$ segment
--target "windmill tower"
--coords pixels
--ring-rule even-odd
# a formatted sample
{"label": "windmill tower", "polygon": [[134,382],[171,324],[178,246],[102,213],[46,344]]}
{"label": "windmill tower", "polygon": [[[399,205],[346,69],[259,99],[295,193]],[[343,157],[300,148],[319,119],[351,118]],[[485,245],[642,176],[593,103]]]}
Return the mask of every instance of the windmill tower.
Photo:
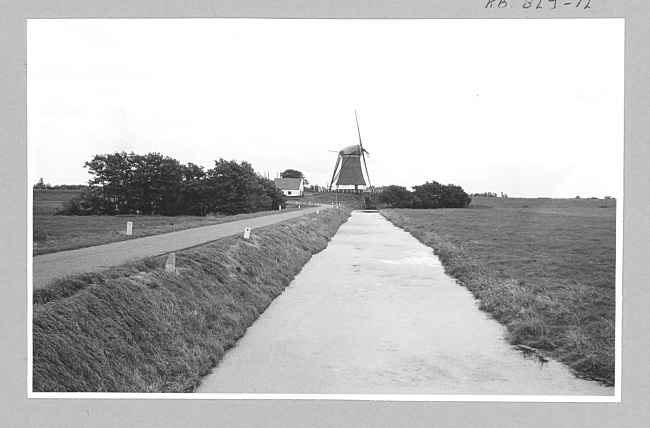
{"label": "windmill tower", "polygon": [[[360,133],[357,114],[355,110],[355,116],[359,138],[359,144],[345,147],[338,152],[338,157],[336,162],[332,179],[329,185],[329,191],[334,185],[336,190],[349,190],[353,189],[357,191],[371,186],[365,156],[368,152],[363,148]],[[365,178],[363,173],[365,169]],[[363,168],[361,164],[363,161]]]}

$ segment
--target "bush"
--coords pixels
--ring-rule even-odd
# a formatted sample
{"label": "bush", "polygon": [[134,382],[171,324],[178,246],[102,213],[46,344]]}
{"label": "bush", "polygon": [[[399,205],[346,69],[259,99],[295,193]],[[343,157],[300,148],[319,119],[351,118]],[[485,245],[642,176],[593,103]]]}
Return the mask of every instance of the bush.
{"label": "bush", "polygon": [[459,208],[468,207],[472,199],[461,187],[453,184],[443,185],[433,180],[431,183],[427,182],[425,184],[413,187],[415,194],[422,200],[422,208]]}
{"label": "bush", "polygon": [[383,189],[379,196],[379,202],[394,208],[461,208],[468,207],[472,199],[461,187],[453,184],[443,185],[435,181],[430,183],[428,182],[422,185],[413,187],[414,191],[412,192],[401,186],[392,185]]}
{"label": "bush", "polygon": [[[412,207],[414,203],[414,195],[408,190],[404,187],[395,185],[390,185],[380,193],[379,198],[379,202],[388,205],[389,207],[400,208]],[[421,205],[421,202],[418,197],[419,205]]]}
{"label": "bush", "polygon": [[101,208],[103,204],[101,196],[101,190],[97,188],[87,187],[77,196],[63,203],[62,208],[58,208],[54,215],[75,215],[84,216],[97,214],[101,214]]}

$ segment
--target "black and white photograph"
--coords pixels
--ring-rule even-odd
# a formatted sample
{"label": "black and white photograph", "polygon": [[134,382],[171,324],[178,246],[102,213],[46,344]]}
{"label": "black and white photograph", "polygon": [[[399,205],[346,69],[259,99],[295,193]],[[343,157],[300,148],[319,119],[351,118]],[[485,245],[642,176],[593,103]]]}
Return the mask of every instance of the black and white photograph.
{"label": "black and white photograph", "polygon": [[2,347],[0,417],[8,427],[366,427],[645,426],[647,419],[647,327],[648,177],[647,70],[648,8],[614,0],[323,1],[263,0],[256,2],[154,0],[38,2],[8,0],[1,8],[0,54],[3,59],[0,176],[3,277],[0,340]]}
{"label": "black and white photograph", "polygon": [[560,20],[48,19],[27,22],[27,86],[29,178],[33,186],[31,394],[53,397],[62,393],[193,394],[197,397],[384,399],[447,400],[620,401],[617,379],[623,170],[624,21],[620,19]]}

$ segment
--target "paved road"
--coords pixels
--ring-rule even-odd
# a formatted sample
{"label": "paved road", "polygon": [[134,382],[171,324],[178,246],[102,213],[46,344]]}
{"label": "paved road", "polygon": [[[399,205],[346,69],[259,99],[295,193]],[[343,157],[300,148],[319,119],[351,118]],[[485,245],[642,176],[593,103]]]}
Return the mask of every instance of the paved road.
{"label": "paved road", "polygon": [[525,358],[504,341],[504,328],[478,309],[470,292],[446,275],[440,262],[430,249],[377,214],[356,211],[339,230],[326,249],[312,258],[290,285],[267,309],[223,359],[210,375],[203,378],[197,393],[361,394],[492,395],[613,395],[613,389],[573,377],[563,365],[552,361],[541,366],[539,361]]}
{"label": "paved road", "polygon": [[293,211],[279,212],[278,214],[236,221],[215,225],[183,230],[160,235],[156,235],[108,244],[37,256],[33,258],[33,289],[40,288],[48,284],[56,278],[86,272],[96,271],[121,264],[131,260],[160,255],[199,245],[225,237],[243,232],[245,227],[256,229],[311,213],[317,210],[332,208],[333,206],[324,205]]}

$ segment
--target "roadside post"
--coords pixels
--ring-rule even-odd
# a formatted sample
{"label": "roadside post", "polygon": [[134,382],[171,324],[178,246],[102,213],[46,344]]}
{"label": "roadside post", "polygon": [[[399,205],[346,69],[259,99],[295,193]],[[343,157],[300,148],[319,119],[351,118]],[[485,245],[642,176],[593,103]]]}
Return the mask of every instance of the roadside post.
{"label": "roadside post", "polygon": [[250,237],[251,228],[250,227],[246,227],[244,231],[244,239],[249,239]]}
{"label": "roadside post", "polygon": [[133,227],[133,222],[129,221],[127,224],[126,235],[130,236],[132,235]]}
{"label": "roadside post", "polygon": [[175,253],[170,253],[167,259],[165,267],[166,271],[172,272],[176,273],[175,260]]}

